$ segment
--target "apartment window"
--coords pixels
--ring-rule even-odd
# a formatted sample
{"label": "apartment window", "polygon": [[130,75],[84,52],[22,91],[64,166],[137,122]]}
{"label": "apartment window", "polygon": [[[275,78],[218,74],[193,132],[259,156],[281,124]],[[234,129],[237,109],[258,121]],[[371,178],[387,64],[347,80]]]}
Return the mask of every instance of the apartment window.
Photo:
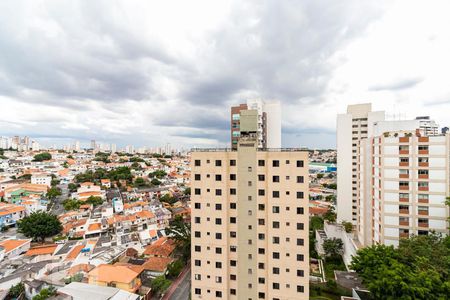
{"label": "apartment window", "polygon": [[265,205],[263,204],[258,204],[258,210],[263,211],[265,210]]}
{"label": "apartment window", "polygon": [[302,160],[297,160],[297,167],[303,168],[304,166],[304,161]]}
{"label": "apartment window", "polygon": [[197,295],[201,295],[201,289],[199,288],[195,288],[195,294]]}
{"label": "apartment window", "polygon": [[425,151],[429,149],[430,148],[426,145],[419,145],[418,148],[419,152],[420,151],[426,150]]}
{"label": "apartment window", "polygon": [[216,262],[215,265],[216,268],[221,269],[222,267],[222,263],[220,262]]}
{"label": "apartment window", "polygon": [[258,234],[258,239],[261,240],[265,240],[265,234],[261,233]]}
{"label": "apartment window", "polygon": [[222,181],[222,175],[218,174],[215,175],[215,180],[218,181]]}
{"label": "apartment window", "polygon": [[265,175],[261,174],[259,174],[258,177],[258,181],[265,181]]}
{"label": "apartment window", "polygon": [[236,295],[236,289],[230,289],[230,294],[232,295]]}
{"label": "apartment window", "polygon": [[265,190],[263,189],[259,189],[258,192],[259,197],[260,196],[264,196],[265,194]]}
{"label": "apartment window", "polygon": [[263,263],[258,263],[258,269],[264,269],[265,268],[265,264]]}
{"label": "apartment window", "polygon": [[252,186],[252,181],[248,181],[248,185],[249,187]]}
{"label": "apartment window", "polygon": [[273,176],[273,182],[280,182],[280,180],[279,176]]}
{"label": "apartment window", "polygon": [[304,261],[304,255],[302,254],[297,254],[297,261]]}
{"label": "apartment window", "polygon": [[222,210],[222,204],[215,204],[215,209],[218,210]]}
{"label": "apartment window", "polygon": [[248,168],[248,172],[252,172],[252,167],[249,166]]}
{"label": "apartment window", "polygon": [[426,157],[419,157],[418,160],[419,163],[428,163],[428,158]]}
{"label": "apartment window", "polygon": [[230,203],[230,209],[236,209],[237,206],[236,203]]}
{"label": "apartment window", "polygon": [[194,262],[195,266],[201,266],[201,260],[196,259]]}
{"label": "apartment window", "polygon": [[216,226],[217,225],[221,225],[222,223],[222,219],[220,218],[216,218],[215,221]]}
{"label": "apartment window", "polygon": [[194,208],[197,209],[201,209],[201,203],[194,203]]}
{"label": "apartment window", "polygon": [[194,246],[195,252],[201,252],[201,246],[197,245]]}
{"label": "apartment window", "polygon": [[273,206],[272,208],[272,212],[275,213],[279,213],[280,211],[280,210],[279,206]]}
{"label": "apartment window", "polygon": [[304,277],[304,270],[297,270],[297,276],[300,277]]}
{"label": "apartment window", "polygon": [[258,224],[261,225],[265,225],[265,220],[263,219],[258,219]]}
{"label": "apartment window", "polygon": [[195,166],[201,166],[201,161],[199,160],[195,160],[195,164],[194,162]]}
{"label": "apartment window", "polygon": [[258,248],[258,254],[265,254],[265,249],[263,248]]}
{"label": "apartment window", "polygon": [[258,160],[258,166],[263,167],[265,166],[265,160]]}
{"label": "apartment window", "polygon": [[200,231],[196,231],[195,230],[194,235],[196,238],[200,238],[201,236],[201,232]]}
{"label": "apartment window", "polygon": [[232,119],[233,121],[237,121],[240,120],[240,114],[238,113],[236,114],[232,114]]}
{"label": "apartment window", "polygon": [[230,274],[230,280],[235,281],[236,279],[236,275],[234,274]]}
{"label": "apartment window", "polygon": [[297,176],[297,183],[304,183],[304,176]]}
{"label": "apartment window", "polygon": [[298,285],[297,288],[297,292],[302,293],[304,293],[304,286]]}
{"label": "apartment window", "polygon": [[280,269],[277,267],[273,267],[272,273],[275,274],[280,274]]}
{"label": "apartment window", "polygon": [[222,292],[220,291],[216,291],[216,297],[218,298],[222,298]]}
{"label": "apartment window", "polygon": [[230,252],[236,252],[237,251],[237,247],[235,246],[230,246]]}
{"label": "apartment window", "polygon": [[236,160],[230,160],[230,166],[236,166]]}
{"label": "apartment window", "polygon": [[428,215],[428,211],[429,211],[427,206],[418,206],[418,211],[419,215]]}
{"label": "apartment window", "polygon": [[216,189],[215,192],[216,197],[217,196],[221,196],[222,194],[222,190],[220,189]]}
{"label": "apartment window", "polygon": [[427,170],[418,170],[418,174],[421,175],[428,175],[429,173],[429,171]]}
{"label": "apartment window", "polygon": [[275,167],[279,167],[280,163],[279,165],[279,160],[273,160],[272,162],[272,166]]}
{"label": "apartment window", "polygon": [[274,281],[272,288],[273,286],[273,289],[279,290],[280,288],[280,284],[279,283],[275,283]]}
{"label": "apartment window", "polygon": [[236,222],[236,217],[230,217],[230,223],[235,224]]}
{"label": "apartment window", "polygon": [[230,174],[230,181],[236,181],[236,174]]}
{"label": "apartment window", "polygon": [[201,179],[201,175],[199,174],[195,174],[194,177],[196,181],[200,181]]}
{"label": "apartment window", "polygon": [[297,192],[297,199],[303,199],[304,197],[304,193],[302,192]]}
{"label": "apartment window", "polygon": [[418,187],[428,187],[429,185],[429,183],[427,182],[418,182]]}
{"label": "apartment window", "polygon": [[252,214],[252,210],[248,210],[248,215],[251,216]]}
{"label": "apartment window", "polygon": [[222,254],[222,248],[218,247],[215,248],[215,253],[218,254]]}
{"label": "apartment window", "polygon": [[258,283],[261,284],[265,284],[265,278],[261,277],[258,278]]}
{"label": "apartment window", "polygon": [[195,219],[194,219],[196,224],[200,224],[200,217],[195,217]]}
{"label": "apartment window", "polygon": [[230,195],[236,195],[236,189],[234,188],[230,188]]}
{"label": "apartment window", "polygon": [[215,166],[219,167],[222,166],[222,161],[220,160],[215,160]]}
{"label": "apartment window", "polygon": [[304,239],[297,239],[297,245],[300,246],[304,246]]}
{"label": "apartment window", "polygon": [[252,200],[252,196],[250,194],[248,197],[248,201],[251,201]]}
{"label": "apartment window", "polygon": [[279,193],[280,195],[279,191],[273,191],[272,193],[272,197],[275,198],[279,198]]}
{"label": "apartment window", "polygon": [[273,221],[273,226],[272,227],[276,229],[280,228],[280,223],[277,221]]}
{"label": "apartment window", "polygon": [[280,240],[280,238],[276,236],[273,236],[272,239],[273,244],[279,244]]}
{"label": "apartment window", "polygon": [[236,238],[237,235],[235,231],[231,231],[230,233],[230,237],[232,238]]}
{"label": "apartment window", "polygon": [[237,266],[237,261],[235,260],[230,260],[230,266],[235,267]]}
{"label": "apartment window", "polygon": [[424,200],[428,201],[429,199],[429,195],[427,194],[418,194],[418,199],[420,200]]}
{"label": "apartment window", "polygon": [[304,208],[302,207],[297,207],[297,214],[299,214],[303,215],[304,213]]}
{"label": "apartment window", "polygon": [[199,188],[195,188],[194,190],[194,194],[197,195],[201,195],[201,189]]}
{"label": "apartment window", "polygon": [[304,230],[304,223],[297,223],[297,230]]}

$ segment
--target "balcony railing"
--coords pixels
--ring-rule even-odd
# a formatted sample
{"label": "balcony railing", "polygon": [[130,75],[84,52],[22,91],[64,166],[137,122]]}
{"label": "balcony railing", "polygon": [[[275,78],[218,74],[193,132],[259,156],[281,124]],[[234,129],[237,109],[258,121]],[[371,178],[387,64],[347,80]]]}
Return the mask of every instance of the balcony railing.
{"label": "balcony railing", "polygon": [[418,189],[420,191],[429,191],[429,187],[428,186],[424,187],[419,186]]}
{"label": "balcony railing", "polygon": [[409,226],[409,221],[399,221],[399,225],[402,226]]}
{"label": "balcony railing", "polygon": [[428,228],[429,226],[428,222],[424,223],[426,222],[419,222],[418,225],[418,227],[424,228]]}
{"label": "balcony railing", "polygon": [[419,155],[428,155],[429,154],[429,150],[420,150],[418,151]]}
{"label": "balcony railing", "polygon": [[399,209],[399,213],[402,214],[409,214],[409,209]]}
{"label": "balcony railing", "polygon": [[429,177],[429,175],[427,174],[419,174],[418,177],[420,179],[428,179]]}
{"label": "balcony railing", "polygon": [[429,163],[427,162],[420,162],[418,163],[419,167],[428,167],[429,165]]}
{"label": "balcony railing", "polygon": [[399,166],[404,167],[409,166],[409,162],[399,162]]}
{"label": "balcony railing", "polygon": [[399,232],[399,237],[402,238],[409,238],[409,233],[407,233],[401,232],[400,234]]}
{"label": "balcony railing", "polygon": [[399,186],[399,190],[409,190],[409,186]]}

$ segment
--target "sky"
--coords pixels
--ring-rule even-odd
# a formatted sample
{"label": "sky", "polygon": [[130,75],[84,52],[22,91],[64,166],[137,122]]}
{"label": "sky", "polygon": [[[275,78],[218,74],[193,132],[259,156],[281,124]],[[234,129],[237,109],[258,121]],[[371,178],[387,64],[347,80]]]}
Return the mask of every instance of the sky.
{"label": "sky", "polygon": [[230,107],[250,99],[279,100],[282,106],[282,144],[287,147],[334,148],[335,144],[336,114],[345,112],[348,104],[372,102],[374,110],[385,110],[391,118],[406,119],[421,115],[430,115],[442,126],[450,125],[448,114],[450,107],[450,22],[450,1],[324,0],[236,0],[162,1],[114,0],[80,1],[0,0],[0,136],[28,135],[46,145],[62,145],[78,140],[87,146],[91,139],[107,143],[152,147],[169,143],[174,147],[229,147]]}

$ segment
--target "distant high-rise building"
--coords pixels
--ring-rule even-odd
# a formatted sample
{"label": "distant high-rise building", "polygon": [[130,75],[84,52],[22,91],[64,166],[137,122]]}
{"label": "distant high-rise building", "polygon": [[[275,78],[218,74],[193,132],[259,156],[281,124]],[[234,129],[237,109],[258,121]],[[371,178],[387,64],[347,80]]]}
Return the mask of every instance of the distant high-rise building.
{"label": "distant high-rise building", "polygon": [[40,151],[40,146],[38,142],[33,140],[31,142],[31,150],[34,151]]}
{"label": "distant high-rise building", "polygon": [[0,149],[8,149],[9,147],[9,138],[7,137],[0,137]]}
{"label": "distant high-rise building", "polygon": [[337,118],[337,167],[338,171],[337,176],[337,217],[339,222],[344,221],[353,222],[355,225],[358,218],[359,206],[358,200],[359,188],[359,174],[360,168],[359,164],[360,146],[361,141],[367,138],[372,132],[374,123],[385,119],[385,113],[382,111],[376,112],[372,112],[371,104],[348,105],[347,114],[339,114]]}
{"label": "distant high-rise building", "polygon": [[191,156],[192,220],[191,258],[192,264],[192,299],[309,299],[309,261],[308,220],[308,152],[295,149],[281,149],[265,151],[259,147],[259,114],[257,110],[240,110],[240,134],[235,151],[227,149],[194,149]]}
{"label": "distant high-rise building", "polygon": [[111,144],[111,151],[112,153],[116,153],[117,151],[117,149],[116,144]]}
{"label": "distant high-rise building", "polygon": [[95,140],[91,140],[91,145],[90,143],[91,149],[96,150],[97,147],[96,142]]}
{"label": "distant high-rise building", "polygon": [[74,150],[78,152],[81,150],[80,146],[80,142],[78,141],[76,141],[75,144]]}
{"label": "distant high-rise building", "polygon": [[237,145],[240,134],[240,112],[243,110],[255,110],[258,114],[257,120],[258,124],[258,148],[281,148],[281,111],[279,102],[266,102],[259,100],[248,100],[246,104],[241,104],[238,106],[231,107],[231,148],[235,150],[237,149]]}

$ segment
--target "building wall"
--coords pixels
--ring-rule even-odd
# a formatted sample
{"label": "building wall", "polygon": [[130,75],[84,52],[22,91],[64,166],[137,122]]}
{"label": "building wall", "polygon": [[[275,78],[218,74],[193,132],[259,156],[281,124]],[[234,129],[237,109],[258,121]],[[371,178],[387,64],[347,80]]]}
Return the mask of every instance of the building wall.
{"label": "building wall", "polygon": [[[216,292],[224,299],[256,299],[263,294],[265,299],[308,299],[309,292],[308,193],[308,154],[304,152],[268,152],[251,150],[240,146],[240,151],[209,152],[205,151],[192,153],[192,241],[192,299],[218,299]],[[303,183],[297,183],[297,176],[303,176]],[[303,167],[297,167],[297,161],[303,161]],[[297,292],[297,286],[303,286],[303,292]],[[231,160],[236,160],[236,166],[229,165]],[[264,166],[257,165],[259,160],[264,160]],[[274,160],[279,162],[279,167],[273,167]],[[264,181],[258,180],[258,175],[264,175]],[[273,182],[274,176],[279,176],[279,182]],[[230,178],[231,174],[236,174],[236,181]],[[216,160],[221,160],[221,165],[216,167]],[[221,194],[216,196],[216,189],[221,189]],[[216,182],[216,175],[220,175],[221,180]],[[216,268],[216,262],[221,263],[221,268]],[[216,224],[216,219],[220,219],[222,224]],[[221,239],[217,239],[216,233],[220,233]],[[220,253],[216,253],[216,248],[221,248]],[[200,166],[196,166],[196,161],[200,161]],[[264,196],[259,190],[264,190]],[[196,294],[200,289],[201,295]]]}

